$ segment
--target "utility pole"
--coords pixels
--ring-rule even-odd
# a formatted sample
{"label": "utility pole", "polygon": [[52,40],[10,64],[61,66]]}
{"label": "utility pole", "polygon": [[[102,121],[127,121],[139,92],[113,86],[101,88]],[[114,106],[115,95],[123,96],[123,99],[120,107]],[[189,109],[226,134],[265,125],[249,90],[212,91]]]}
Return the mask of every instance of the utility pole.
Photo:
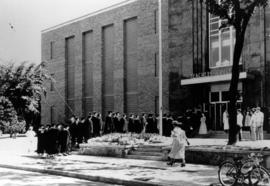
{"label": "utility pole", "polygon": [[161,136],[163,133],[163,114],[163,108],[162,99],[163,95],[162,90],[163,89],[162,86],[162,50],[163,52],[162,47],[162,0],[158,0],[158,4],[159,10],[158,8],[159,26],[159,59],[159,131]]}

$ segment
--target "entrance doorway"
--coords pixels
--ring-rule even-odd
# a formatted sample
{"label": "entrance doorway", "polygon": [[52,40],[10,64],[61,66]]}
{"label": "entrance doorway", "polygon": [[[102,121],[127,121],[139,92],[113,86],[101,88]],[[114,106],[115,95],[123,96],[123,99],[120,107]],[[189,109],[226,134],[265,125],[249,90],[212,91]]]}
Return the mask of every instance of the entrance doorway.
{"label": "entrance doorway", "polygon": [[[223,112],[226,110],[228,110],[229,96],[229,92],[227,91],[218,91],[214,92],[210,92],[209,99],[210,103],[209,108],[210,129],[214,131],[223,131]],[[237,108],[241,108],[242,106],[242,96],[238,96],[237,107]],[[240,91],[239,90],[239,95],[241,95]]]}

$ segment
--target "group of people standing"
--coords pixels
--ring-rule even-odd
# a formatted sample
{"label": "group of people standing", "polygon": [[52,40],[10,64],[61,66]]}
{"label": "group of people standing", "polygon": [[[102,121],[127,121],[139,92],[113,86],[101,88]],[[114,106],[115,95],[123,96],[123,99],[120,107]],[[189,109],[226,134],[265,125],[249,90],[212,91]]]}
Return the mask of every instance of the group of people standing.
{"label": "group of people standing", "polygon": [[50,157],[54,157],[56,155],[68,155],[71,150],[70,139],[70,135],[69,126],[60,124],[56,125],[52,124],[54,125],[50,125],[42,126],[38,129],[36,136],[37,136],[37,148],[36,152],[41,156],[45,154],[47,154],[49,158]]}
{"label": "group of people standing", "polygon": [[[70,119],[69,129],[71,137],[71,141],[72,147],[84,142],[87,142],[89,138],[100,136],[104,134],[115,133],[125,133],[129,132],[136,133],[159,133],[160,129],[159,122],[159,116],[156,114],[146,114],[144,113],[140,115],[134,114],[127,115],[116,112],[109,111],[104,120],[104,122],[102,118],[100,113],[96,112],[90,112],[87,117],[83,117],[79,118],[73,115]],[[173,129],[173,122],[174,120],[182,123],[182,127],[186,132],[188,137],[192,137],[199,133],[203,134],[207,134],[207,128],[205,123],[206,119],[204,113],[200,112],[195,112],[191,110],[187,110],[187,112],[182,116],[173,116],[169,114],[164,114],[162,118],[163,123],[162,127],[163,135],[169,137],[171,136],[171,132]]]}
{"label": "group of people standing", "polygon": [[[252,108],[247,108],[246,112],[242,112],[242,110],[241,109],[237,109],[237,121],[238,137],[240,142],[243,138],[243,136],[242,134],[243,128],[248,128],[246,129],[250,131],[250,140],[254,141],[258,140],[262,140],[264,139],[263,134],[264,114],[261,110],[261,108],[260,107]],[[223,121],[224,131],[227,132],[228,132],[229,128],[229,115],[226,109],[223,113]]]}
{"label": "group of people standing", "polygon": [[126,132],[139,133],[143,132],[150,133],[159,133],[158,126],[158,118],[152,114],[144,114],[140,115],[130,114],[128,118],[126,114],[121,114],[118,112],[113,112],[109,111],[103,122],[103,120],[100,113],[96,112],[90,112],[87,117],[83,117],[79,118],[73,115],[70,119],[70,124],[69,122],[70,129],[69,129],[71,137],[71,145],[76,147],[79,143],[87,142],[89,138],[100,136],[104,134],[107,134],[115,132],[118,133],[128,133]]}

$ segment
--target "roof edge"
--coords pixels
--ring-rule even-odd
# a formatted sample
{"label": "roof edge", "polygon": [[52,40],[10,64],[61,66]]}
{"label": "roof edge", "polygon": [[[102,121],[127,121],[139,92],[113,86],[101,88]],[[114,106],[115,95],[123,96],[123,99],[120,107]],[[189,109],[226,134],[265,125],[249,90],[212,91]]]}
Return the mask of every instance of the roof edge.
{"label": "roof edge", "polygon": [[90,17],[106,12],[129,4],[137,1],[139,0],[127,0],[120,2],[116,4],[110,6],[93,12],[70,20],[56,25],[45,29],[41,30],[41,33],[45,33],[59,28],[73,23]]}

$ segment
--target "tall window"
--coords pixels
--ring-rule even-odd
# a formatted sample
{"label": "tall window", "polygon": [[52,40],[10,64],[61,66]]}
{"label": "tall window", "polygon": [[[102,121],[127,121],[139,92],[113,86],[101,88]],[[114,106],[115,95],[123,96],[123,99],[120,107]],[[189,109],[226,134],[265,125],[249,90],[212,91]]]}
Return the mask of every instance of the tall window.
{"label": "tall window", "polygon": [[66,67],[65,72],[66,70],[66,79],[65,77],[66,83],[66,100],[67,104],[66,111],[66,117],[70,117],[71,116],[75,106],[74,104],[75,98],[75,40],[73,35],[72,37],[70,37],[66,38],[65,43],[66,52],[65,50],[66,59],[65,65]]}
{"label": "tall window", "polygon": [[55,106],[53,105],[51,106],[50,107],[50,113],[51,119],[50,117],[51,123],[51,124],[55,124]]}
{"label": "tall window", "polygon": [[154,32],[157,33],[158,33],[158,10],[154,10]]}
{"label": "tall window", "polygon": [[124,21],[124,54],[125,58],[124,59],[125,83],[124,82],[125,104],[124,111],[127,113],[136,113],[138,110],[138,95],[137,97],[138,91],[138,62],[137,58],[138,46],[138,28],[137,17],[133,17],[128,19]]}
{"label": "tall window", "polygon": [[210,13],[209,26],[209,51],[210,57],[209,55],[210,68],[218,67],[231,66],[232,64],[233,58],[233,54],[235,39],[235,31],[232,26],[221,29],[218,28],[222,25],[222,20],[217,16],[211,15]]}
{"label": "tall window", "polygon": [[54,59],[54,57],[55,53],[54,55],[55,49],[55,43],[56,42],[52,41],[50,43],[50,59]]}
{"label": "tall window", "polygon": [[84,113],[89,113],[87,112],[93,111],[93,63],[94,51],[94,47],[93,32],[92,31],[88,31],[83,33],[83,72],[82,70],[83,76],[83,109]]}

